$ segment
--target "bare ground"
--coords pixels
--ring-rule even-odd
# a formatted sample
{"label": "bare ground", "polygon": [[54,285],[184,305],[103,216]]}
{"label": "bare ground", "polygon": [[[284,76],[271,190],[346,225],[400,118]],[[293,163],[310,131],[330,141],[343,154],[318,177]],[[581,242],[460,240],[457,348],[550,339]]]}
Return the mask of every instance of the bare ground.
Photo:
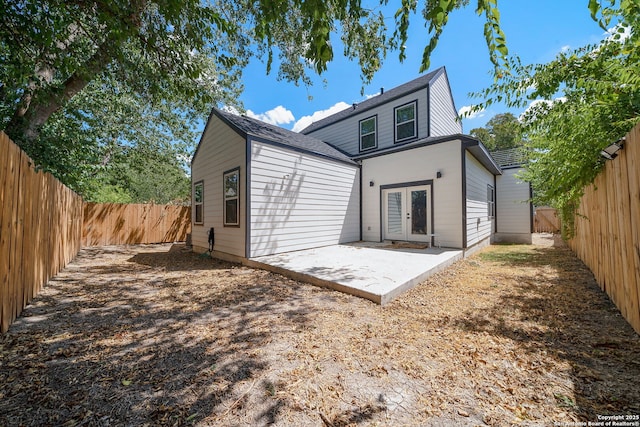
{"label": "bare ground", "polygon": [[553,425],[596,420],[598,415],[622,414],[633,417],[640,414],[640,339],[598,287],[587,268],[567,249],[548,236],[532,246],[493,246],[447,269],[383,307],[361,299],[287,279],[278,275],[206,258],[177,245],[85,248],[71,265],[51,281],[4,336],[0,336],[0,425],[181,425],[392,426]]}

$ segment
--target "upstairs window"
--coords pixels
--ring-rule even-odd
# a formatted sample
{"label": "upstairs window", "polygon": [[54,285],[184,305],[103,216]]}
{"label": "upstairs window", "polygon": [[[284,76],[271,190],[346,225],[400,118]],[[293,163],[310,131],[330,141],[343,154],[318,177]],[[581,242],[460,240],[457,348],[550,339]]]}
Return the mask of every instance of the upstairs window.
{"label": "upstairs window", "polygon": [[360,127],[360,151],[364,151],[372,149],[377,147],[377,137],[376,133],[377,123],[376,116],[375,116],[359,121]]}
{"label": "upstairs window", "polygon": [[193,205],[195,213],[194,216],[194,224],[203,224],[203,187],[204,185],[202,180],[194,184]]}
{"label": "upstairs window", "polygon": [[225,172],[223,176],[224,205],[224,226],[239,226],[239,193],[240,169],[238,168]]}
{"label": "upstairs window", "polygon": [[395,108],[395,142],[400,142],[417,137],[416,105],[415,101],[408,104]]}

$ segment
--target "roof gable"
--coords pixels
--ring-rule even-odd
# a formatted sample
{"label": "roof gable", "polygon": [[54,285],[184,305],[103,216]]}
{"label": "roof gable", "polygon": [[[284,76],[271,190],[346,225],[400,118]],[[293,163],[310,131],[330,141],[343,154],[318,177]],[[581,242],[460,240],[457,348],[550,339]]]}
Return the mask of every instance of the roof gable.
{"label": "roof gable", "polygon": [[251,136],[280,145],[345,162],[355,164],[355,163],[350,157],[329,144],[316,138],[295,132],[251,118],[230,113],[214,108],[213,113],[231,127],[245,137]]}
{"label": "roof gable", "polygon": [[446,72],[444,66],[433,71],[401,85],[354,105],[354,108],[347,108],[332,115],[311,124],[301,131],[302,134],[308,134],[319,129],[348,118],[353,115],[362,113],[364,111],[369,110],[426,87],[440,75]]}

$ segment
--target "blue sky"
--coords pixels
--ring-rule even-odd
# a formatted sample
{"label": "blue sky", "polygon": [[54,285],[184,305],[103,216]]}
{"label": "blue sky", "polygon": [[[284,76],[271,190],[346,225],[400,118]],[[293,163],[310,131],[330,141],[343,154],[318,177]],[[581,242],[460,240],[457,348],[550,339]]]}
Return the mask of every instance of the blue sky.
{"label": "blue sky", "polygon": [[[313,78],[315,84],[310,87],[296,86],[292,83],[277,80],[277,71],[267,76],[263,62],[255,61],[244,71],[245,90],[241,98],[248,115],[261,119],[288,129],[300,130],[315,112],[317,117],[324,111],[362,101],[359,67],[341,56],[341,46],[334,49],[334,60],[329,64],[327,72]],[[502,26],[506,36],[510,54],[518,54],[524,63],[546,63],[561,51],[597,42],[604,37],[604,31],[590,18],[586,0],[512,0],[499,2]],[[489,86],[492,82],[490,62],[483,34],[484,18],[477,15],[472,1],[470,6],[451,15],[431,61],[431,68],[446,67],[456,107],[458,111],[480,101],[470,97],[468,93],[479,91]],[[364,88],[365,96],[376,94],[382,86],[387,90],[418,77],[423,48],[429,40],[421,16],[416,16],[411,23],[406,59],[402,64],[398,61],[396,52],[391,52],[371,83]],[[523,110],[508,109],[500,105],[493,105],[490,109],[481,113],[476,117],[462,120],[465,134],[475,127],[482,127],[493,115],[509,111],[517,115]],[[396,9],[398,1],[390,0],[390,9]],[[393,26],[392,19],[387,25]]]}

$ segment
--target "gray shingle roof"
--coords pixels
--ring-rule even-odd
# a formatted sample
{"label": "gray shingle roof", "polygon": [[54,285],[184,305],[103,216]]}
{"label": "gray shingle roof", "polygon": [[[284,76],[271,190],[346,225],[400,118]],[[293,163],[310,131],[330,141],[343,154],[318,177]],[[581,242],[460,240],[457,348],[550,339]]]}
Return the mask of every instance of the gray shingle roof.
{"label": "gray shingle roof", "polygon": [[519,147],[494,151],[490,153],[493,158],[496,162],[501,168],[517,166],[523,165],[526,161],[526,152],[523,148]]}
{"label": "gray shingle roof", "polygon": [[429,85],[430,82],[446,70],[443,66],[435,70],[406,83],[375,96],[357,104],[356,108],[348,108],[311,124],[299,133],[307,134],[316,130],[347,118],[352,115],[371,109],[397,98],[418,90]]}
{"label": "gray shingle roof", "polygon": [[298,133],[251,118],[230,113],[214,108],[213,113],[245,136],[249,135],[266,140],[271,142],[327,157],[349,163],[356,164],[349,156],[327,143],[316,138]]}

